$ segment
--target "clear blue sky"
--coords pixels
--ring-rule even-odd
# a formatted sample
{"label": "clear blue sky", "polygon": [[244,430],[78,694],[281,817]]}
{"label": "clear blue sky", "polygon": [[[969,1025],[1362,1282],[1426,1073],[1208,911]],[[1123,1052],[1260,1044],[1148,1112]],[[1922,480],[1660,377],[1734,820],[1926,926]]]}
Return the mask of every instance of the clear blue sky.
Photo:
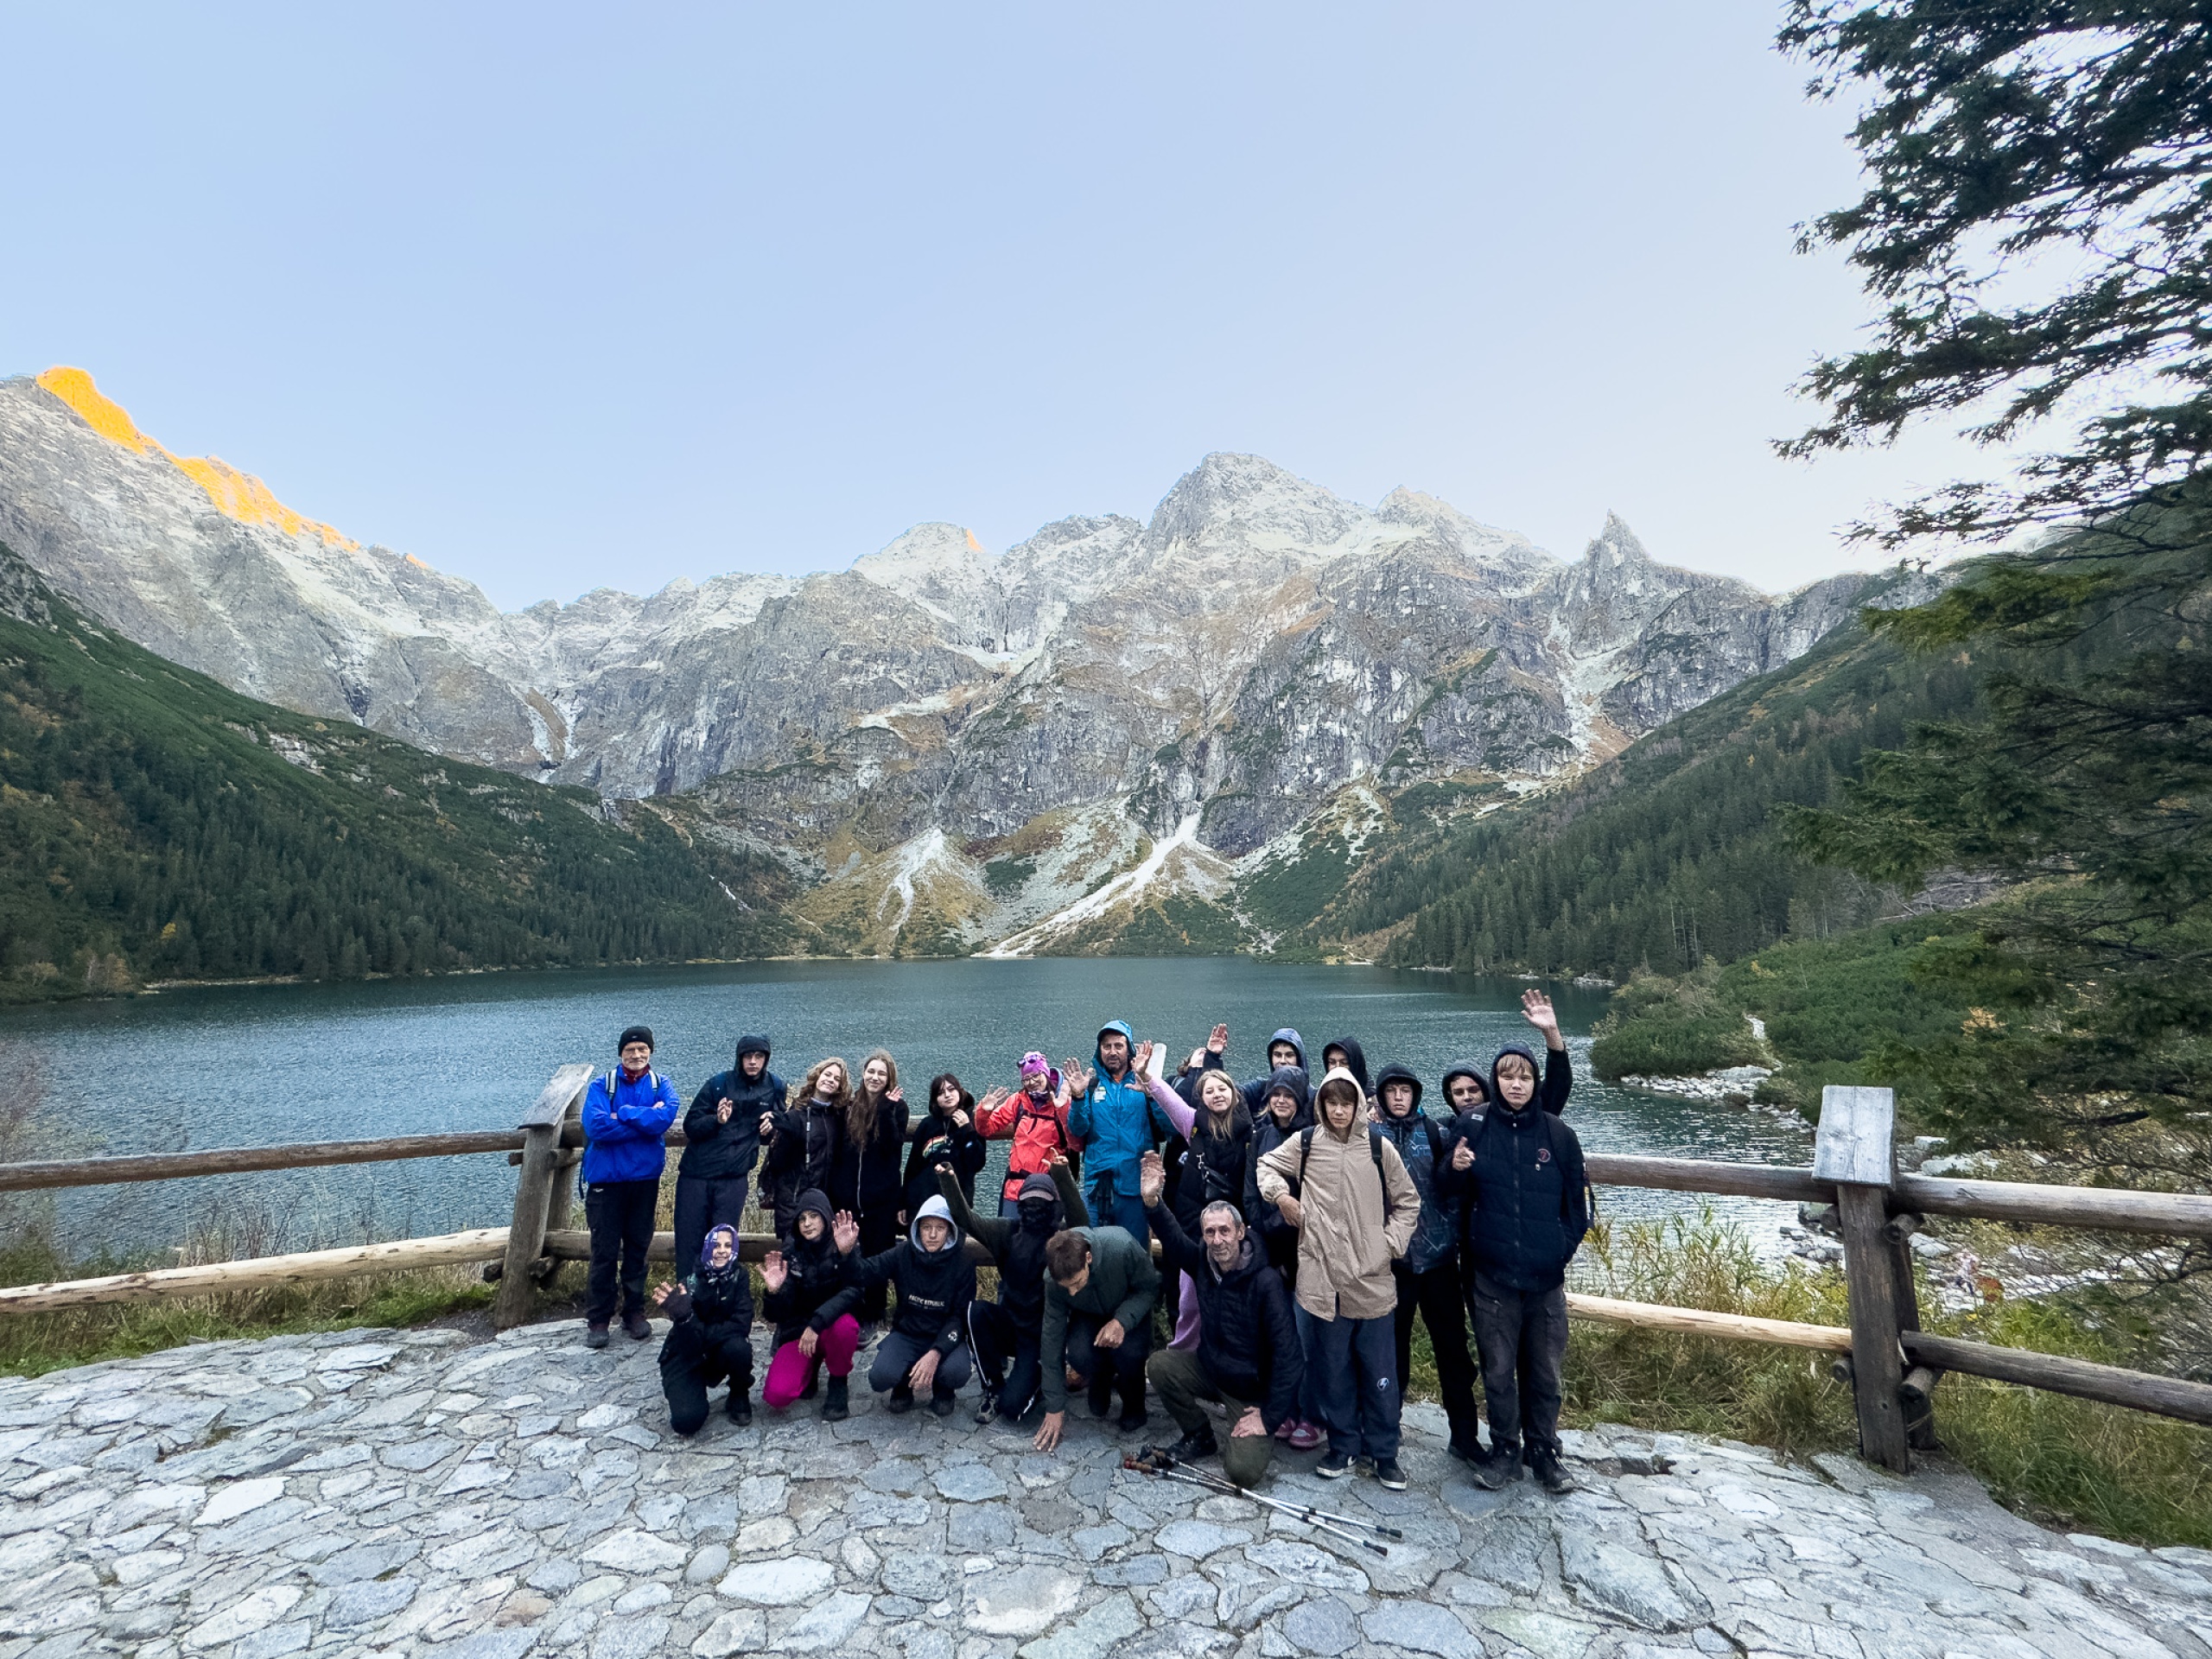
{"label": "clear blue sky", "polygon": [[479,582],[503,605],[738,569],[838,569],[919,520],[965,523],[995,550],[1066,513],[1144,514],[1209,449],[1251,450],[1360,501],[1406,483],[1572,555],[1616,509],[1661,556],[1781,588],[1854,563],[1833,532],[1869,502],[1958,469],[1948,439],[1811,468],[1773,459],[1765,442],[1807,422],[1786,387],[1816,353],[1846,346],[1869,310],[1840,261],[1792,254],[1792,225],[1855,193],[1846,109],[1805,102],[1802,70],[1770,50],[1777,3],[1113,6],[6,6],[0,16],[14,159],[0,179],[11,253],[0,265],[0,374],[80,365],[173,451],[221,454],[303,512]]}

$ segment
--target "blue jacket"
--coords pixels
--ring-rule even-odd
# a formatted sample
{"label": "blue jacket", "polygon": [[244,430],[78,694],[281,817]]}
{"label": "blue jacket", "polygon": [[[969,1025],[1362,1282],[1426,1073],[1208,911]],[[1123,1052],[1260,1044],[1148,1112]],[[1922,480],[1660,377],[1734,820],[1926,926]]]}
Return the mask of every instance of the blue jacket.
{"label": "blue jacket", "polygon": [[594,1077],[587,1091],[582,1116],[586,1138],[581,1179],[586,1185],[607,1182],[660,1179],[664,1163],[664,1138],[682,1107],[675,1086],[652,1068],[632,1082],[618,1068]]}
{"label": "blue jacket", "polygon": [[[1140,1192],[1141,1158],[1163,1141],[1174,1139],[1178,1133],[1131,1069],[1118,1083],[1109,1077],[1094,1050],[1095,1078],[1090,1089],[1072,1103],[1068,1122],[1068,1134],[1083,1146],[1096,1194],[1104,1190],[1109,1179],[1115,1195],[1135,1198]],[[1118,1032],[1128,1041],[1134,1069],[1135,1041],[1128,1024],[1115,1020],[1101,1029],[1099,1036]],[[1104,1213],[1096,1204],[1093,1213]]]}

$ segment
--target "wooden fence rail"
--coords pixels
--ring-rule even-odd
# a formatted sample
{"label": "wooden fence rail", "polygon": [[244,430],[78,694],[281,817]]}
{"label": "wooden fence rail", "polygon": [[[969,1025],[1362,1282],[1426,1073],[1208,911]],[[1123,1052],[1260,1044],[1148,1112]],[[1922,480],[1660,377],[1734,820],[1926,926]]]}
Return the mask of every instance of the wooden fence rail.
{"label": "wooden fence rail", "polygon": [[[1979,1376],[2212,1425],[2212,1386],[1922,1332],[1909,1240],[1925,1216],[1941,1215],[2190,1238],[2212,1237],[2212,1197],[1989,1181],[1901,1173],[1894,1166],[1894,1103],[1889,1090],[1827,1088],[1811,1166],[1782,1166],[1593,1153],[1586,1160],[1595,1184],[1834,1205],[1843,1241],[1850,1325],[1832,1327],[1569,1294],[1576,1316],[1700,1338],[1763,1342],[1833,1353],[1854,1389],[1862,1456],[1900,1471],[1934,1441],[1932,1397],[1943,1374]],[[516,1128],[359,1141],[0,1165],[0,1192],[40,1190],[499,1152],[519,1168],[511,1225],[423,1239],[0,1289],[0,1315],[189,1295],[433,1266],[481,1262],[499,1284],[493,1320],[504,1330],[529,1317],[535,1291],[564,1262],[589,1258],[589,1235],[569,1225],[582,1141],[581,1102],[594,1068],[577,1063],[559,1067]],[[741,1259],[757,1262],[775,1243],[764,1234],[741,1237]],[[650,1258],[671,1260],[672,1235],[654,1236]],[[666,1137],[671,1148],[684,1144],[680,1128]]]}

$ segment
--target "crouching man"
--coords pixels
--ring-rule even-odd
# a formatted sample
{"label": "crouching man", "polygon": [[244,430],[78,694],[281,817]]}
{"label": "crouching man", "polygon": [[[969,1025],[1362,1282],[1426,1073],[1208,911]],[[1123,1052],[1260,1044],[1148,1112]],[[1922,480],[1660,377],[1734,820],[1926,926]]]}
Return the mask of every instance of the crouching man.
{"label": "crouching man", "polygon": [[1049,1284],[1040,1332],[1041,1393],[1046,1409],[1033,1442],[1038,1451],[1051,1451],[1063,1437],[1070,1382],[1088,1387],[1093,1415],[1106,1416],[1117,1384],[1124,1402],[1119,1427],[1125,1433],[1141,1429],[1147,1421],[1145,1368],[1151,1339],[1151,1315],[1160,1282],[1148,1249],[1118,1226],[1070,1227],[1052,1236],[1045,1250]]}
{"label": "crouching man", "polygon": [[[1201,1243],[1193,1243],[1165,1203],[1165,1166],[1156,1152],[1141,1160],[1141,1195],[1166,1262],[1190,1277],[1201,1317],[1196,1351],[1166,1349],[1154,1355],[1147,1365],[1147,1378],[1184,1434],[1174,1452],[1185,1462],[1220,1452],[1224,1472],[1238,1487],[1251,1487],[1267,1472],[1275,1432],[1295,1411],[1304,1364],[1289,1295],[1278,1273],[1247,1231],[1242,1213],[1225,1200],[1205,1205],[1199,1216]],[[1204,1405],[1205,1401],[1240,1407],[1225,1449],[1218,1445]]]}

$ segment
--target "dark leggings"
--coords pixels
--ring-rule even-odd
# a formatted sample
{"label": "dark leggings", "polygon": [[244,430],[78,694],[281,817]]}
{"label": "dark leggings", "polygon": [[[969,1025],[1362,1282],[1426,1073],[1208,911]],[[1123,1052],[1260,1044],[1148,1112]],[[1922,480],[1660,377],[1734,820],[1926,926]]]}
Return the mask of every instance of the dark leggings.
{"label": "dark leggings", "polygon": [[702,1427],[709,1413],[709,1389],[728,1378],[733,1399],[749,1395],[753,1382],[753,1361],[749,1331],[731,1325],[708,1327],[694,1318],[673,1324],[659,1356],[662,1386],[671,1410],[671,1428],[679,1435],[691,1435]]}
{"label": "dark leggings", "polygon": [[977,1365],[989,1386],[997,1392],[1002,1414],[1018,1417],[1034,1402],[1040,1390],[1039,1328],[1035,1324],[1023,1329],[999,1302],[977,1300],[970,1304],[969,1315],[970,1338]]}

